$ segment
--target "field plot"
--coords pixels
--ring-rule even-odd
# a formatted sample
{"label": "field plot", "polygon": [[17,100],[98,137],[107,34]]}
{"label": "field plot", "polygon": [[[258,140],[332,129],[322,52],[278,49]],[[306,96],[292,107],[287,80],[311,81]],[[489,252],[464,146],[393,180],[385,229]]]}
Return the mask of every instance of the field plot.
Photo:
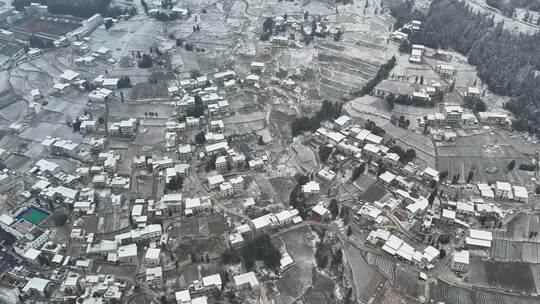
{"label": "field plot", "polygon": [[163,82],[159,82],[155,84],[151,84],[146,82],[142,82],[136,84],[131,91],[130,99],[137,100],[163,99],[168,97],[167,83]]}
{"label": "field plot", "polygon": [[266,122],[266,116],[264,112],[255,112],[247,114],[240,114],[238,113],[232,116],[227,117],[223,119],[225,126],[225,137],[233,134],[241,134],[250,133],[250,131],[257,131],[265,128]]}
{"label": "field plot", "polygon": [[536,235],[531,235],[531,232],[540,230],[540,219],[539,215],[520,214],[506,225],[506,230],[496,230],[494,233],[494,238],[490,252],[490,256],[495,259],[531,263],[540,263],[540,237]]}
{"label": "field plot", "polygon": [[382,297],[379,303],[382,304],[413,304],[417,303],[415,299],[406,296],[400,293],[389,288],[386,288]]}
{"label": "field plot", "polygon": [[368,188],[360,195],[360,199],[371,203],[376,201],[382,198],[386,193],[386,192],[385,188],[377,183],[374,183]]}
{"label": "field plot", "polygon": [[506,144],[503,137],[496,134],[490,135],[485,134],[457,138],[454,144],[448,145],[439,145],[437,148],[437,168],[440,172],[447,170],[449,177],[459,173],[461,182],[467,176],[470,170],[474,170],[474,174],[473,181],[506,181],[519,184],[521,179],[519,170],[514,170],[507,172],[506,168],[508,163],[512,160],[520,161],[521,155],[516,149],[515,146]]}
{"label": "field plot", "polygon": [[292,303],[303,295],[313,283],[313,269],[316,265],[314,254],[314,242],[315,234],[308,228],[304,228],[289,232],[281,236],[282,243],[292,258],[295,264],[292,268],[286,271],[279,281],[275,285],[279,291],[279,295],[275,295],[275,299],[277,303]]}
{"label": "field plot", "polygon": [[437,281],[431,288],[432,292],[432,299],[436,302],[440,301],[449,304],[525,304],[535,304],[539,303],[538,299],[534,297],[518,296],[517,295],[513,296],[508,294],[476,289],[468,289],[450,285],[441,281]]}
{"label": "field plot", "polygon": [[385,283],[386,279],[383,275],[369,265],[363,257],[361,252],[357,248],[347,245],[344,249],[350,269],[350,274],[354,287],[356,298],[366,303],[376,291],[379,286]]}
{"label": "field plot", "polygon": [[[55,36],[61,36],[80,27],[82,25],[75,21],[69,21],[66,19],[67,22],[64,22],[46,19],[28,18],[29,19],[24,19],[17,23],[18,26],[21,26],[32,32],[39,32]],[[58,19],[63,19],[61,18],[55,18]]]}
{"label": "field plot", "polygon": [[512,263],[503,263],[490,261],[486,261],[478,259],[471,259],[471,263],[469,271],[469,277],[470,281],[473,286],[482,287],[498,288],[498,289],[511,291],[517,293],[517,292],[534,293],[536,290],[532,273],[529,264],[516,262]]}
{"label": "field plot", "polygon": [[109,114],[111,117],[122,118],[142,118],[149,117],[144,113],[154,112],[152,113],[157,113],[157,118],[166,119],[171,117],[174,109],[171,105],[163,104],[129,104],[117,102],[109,102]]}

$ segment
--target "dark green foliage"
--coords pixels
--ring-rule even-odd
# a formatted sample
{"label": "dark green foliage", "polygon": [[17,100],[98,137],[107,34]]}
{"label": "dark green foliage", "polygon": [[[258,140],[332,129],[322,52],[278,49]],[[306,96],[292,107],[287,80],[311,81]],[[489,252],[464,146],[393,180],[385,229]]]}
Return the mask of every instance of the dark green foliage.
{"label": "dark green foliage", "polygon": [[511,160],[507,165],[507,170],[510,171],[514,169],[516,161],[515,163],[515,160]]}
{"label": "dark green foliage", "polygon": [[293,137],[295,137],[303,132],[309,131],[312,132],[316,131],[320,126],[321,122],[326,120],[338,118],[341,114],[341,106],[337,104],[333,104],[325,100],[322,104],[321,108],[314,117],[303,117],[297,118],[292,122],[291,127],[291,132]]}
{"label": "dark green foliage", "polygon": [[444,244],[445,244],[449,243],[450,239],[450,235],[446,233],[444,233],[440,235],[438,239],[439,243]]}
{"label": "dark green foliage", "polygon": [[465,102],[465,106],[470,109],[475,113],[481,112],[485,112],[487,110],[487,106],[485,102],[481,99],[477,100],[468,100]]}
{"label": "dark green foliage", "polygon": [[271,241],[270,236],[266,234],[264,234],[250,241],[241,249],[240,253],[244,260],[246,268],[251,269],[253,268],[255,261],[263,261],[268,268],[277,268],[280,264],[281,254]]}
{"label": "dark green foliage", "polygon": [[474,171],[471,170],[468,175],[466,181],[467,183],[471,183],[470,182],[474,176]]}
{"label": "dark green foliage", "polygon": [[330,202],[329,206],[328,210],[329,209],[332,215],[332,218],[336,218],[339,214],[339,212],[338,201],[336,199],[332,199]]}
{"label": "dark green foliage", "polygon": [[431,193],[428,198],[428,203],[431,207],[432,206],[435,198],[437,194],[437,189],[434,189]]}
{"label": "dark green foliage", "polygon": [[15,0],[11,3],[14,8],[15,6],[15,10],[20,11],[24,11],[24,7],[28,6],[33,2],[37,2],[39,1],[25,0]]}
{"label": "dark green foliage", "polygon": [[214,170],[216,170],[216,164],[217,156],[213,155],[210,159],[206,164],[205,167],[205,171],[208,172]]}
{"label": "dark green foliage", "polygon": [[519,170],[530,171],[534,171],[536,167],[535,166],[534,164],[520,164],[519,166]]}
{"label": "dark green foliage", "polygon": [[170,191],[177,191],[182,189],[183,185],[183,178],[178,176],[173,176],[166,185],[166,189]]}
{"label": "dark green foliage", "polygon": [[68,217],[66,213],[59,213],[54,215],[54,222],[56,226],[61,226],[65,225],[68,219]]}
{"label": "dark green foliage", "polygon": [[120,89],[121,88],[128,88],[132,87],[130,78],[128,76],[124,76],[120,78],[119,79],[117,83],[117,87]]}
{"label": "dark green foliage", "polygon": [[55,14],[65,14],[72,15],[78,17],[87,18],[92,16],[97,13],[105,14],[112,0],[95,0],[91,1],[85,0],[48,0],[47,2],[48,12]]}
{"label": "dark green foliage", "polygon": [[411,161],[416,157],[416,153],[414,149],[407,149],[405,152],[399,145],[395,145],[390,148],[390,151],[395,153],[399,155],[399,159],[401,163],[406,164]]}
{"label": "dark green foliage", "polygon": [[299,174],[296,177],[297,183],[290,193],[289,200],[289,205],[298,210],[301,217],[305,220],[308,216],[308,210],[303,200],[301,189],[302,185],[306,184],[310,179],[306,176]]}
{"label": "dark green foliage", "polygon": [[372,132],[374,134],[383,137],[385,133],[385,130],[377,126],[376,123],[368,119],[364,125],[364,128]]}
{"label": "dark green foliage", "polygon": [[113,23],[112,19],[107,19],[104,24],[105,24],[105,28],[106,30],[110,29],[113,25]]}
{"label": "dark green foliage", "polygon": [[447,178],[448,176],[448,171],[443,171],[439,173],[439,178],[442,180]]}
{"label": "dark green foliage", "polygon": [[146,54],[142,54],[142,58],[141,59],[138,63],[138,67],[141,68],[151,68],[153,65],[152,59],[149,54],[144,53]]}
{"label": "dark green foliage", "polygon": [[266,18],[263,24],[263,33],[260,38],[263,41],[267,41],[273,33],[274,23],[273,18],[269,17],[267,18]]}
{"label": "dark green foliage", "polygon": [[528,120],[523,118],[521,118],[512,121],[512,126],[514,130],[522,132],[527,131],[531,129],[531,127]]}
{"label": "dark green foliage", "polygon": [[408,40],[404,40],[400,43],[399,48],[399,52],[403,53],[407,53],[407,54],[411,52],[411,49],[412,47],[409,41]]}
{"label": "dark green foliage", "polygon": [[364,173],[366,164],[365,163],[361,163],[359,166],[354,169],[351,177],[351,181],[355,181]]}
{"label": "dark green foliage", "polygon": [[318,241],[316,250],[315,255],[316,262],[318,267],[322,269],[326,268],[326,267],[328,263],[328,257],[327,255],[323,253],[324,248],[324,244],[323,242],[319,242]]}
{"label": "dark green foliage", "polygon": [[411,161],[416,157],[416,154],[414,149],[407,149],[404,155],[399,157],[401,158],[399,159],[401,163],[406,164]]}
{"label": "dark green foliage", "polygon": [[338,249],[335,253],[332,259],[331,265],[332,267],[336,267],[341,264],[342,264],[343,260],[343,254],[341,249]]}
{"label": "dark green foliage", "polygon": [[318,154],[321,161],[321,162],[326,163],[329,157],[332,152],[332,148],[329,147],[325,145],[320,145],[319,147]]}
{"label": "dark green foliage", "polygon": [[197,134],[196,134],[195,138],[195,142],[200,145],[204,144],[206,141],[205,135],[204,131],[202,131]]}
{"label": "dark green foliage", "polygon": [[388,104],[392,104],[391,108],[393,108],[393,104],[397,103],[397,104],[413,106],[422,107],[433,107],[437,102],[441,101],[444,96],[444,92],[439,92],[435,96],[428,100],[420,98],[415,98],[404,95],[395,96],[392,94],[386,96],[385,99]]}
{"label": "dark green foliage", "polygon": [[241,258],[239,252],[233,249],[225,251],[222,255],[222,259],[225,264],[237,264],[241,262]]}
{"label": "dark green foliage", "polygon": [[145,10],[145,14],[149,13],[148,12],[148,6],[146,2],[144,1],[146,0],[142,0],[140,1],[141,3],[141,7],[142,5],[144,12]]}
{"label": "dark green foliage", "polygon": [[29,38],[29,43],[30,47],[34,48],[45,49],[48,45],[40,39],[36,37],[33,35],[32,34]]}
{"label": "dark green foliage", "polygon": [[203,105],[196,105],[192,108],[187,110],[186,113],[189,116],[197,118],[202,116],[204,115],[204,111],[205,109]]}
{"label": "dark green foliage", "polygon": [[404,1],[389,1],[389,6],[391,15],[396,19],[394,25],[394,29],[398,29],[408,22],[411,21],[413,12],[412,11],[414,4],[414,0],[408,0]]}
{"label": "dark green foliage", "polygon": [[338,29],[338,30],[334,35],[334,41],[340,41],[343,34],[341,30],[342,29]]}
{"label": "dark green foliage", "polygon": [[378,83],[380,83],[382,80],[387,78],[390,72],[396,64],[396,59],[393,55],[392,58],[380,67],[375,77],[367,82],[364,86],[361,91],[362,94],[370,94]]}

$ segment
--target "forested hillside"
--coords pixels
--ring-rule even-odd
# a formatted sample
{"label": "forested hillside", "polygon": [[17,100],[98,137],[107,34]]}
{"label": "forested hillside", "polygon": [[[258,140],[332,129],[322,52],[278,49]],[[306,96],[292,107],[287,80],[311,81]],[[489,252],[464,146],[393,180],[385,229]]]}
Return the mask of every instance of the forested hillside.
{"label": "forested hillside", "polygon": [[53,14],[67,14],[79,17],[87,18],[97,13],[105,14],[112,0],[48,0],[47,3],[48,7],[48,11]]}
{"label": "forested hillside", "polygon": [[534,11],[540,11],[540,0],[487,0],[486,3],[491,6],[498,9],[504,14],[508,16],[512,16],[516,8],[525,8]]}
{"label": "forested hillside", "polygon": [[52,14],[65,14],[83,18],[87,18],[97,13],[104,15],[107,15],[108,10],[111,0],[13,0],[12,5],[19,11],[24,10],[24,7],[29,6],[33,2],[48,6],[48,12]]}
{"label": "forested hillside", "polygon": [[515,126],[522,130],[526,130],[539,134],[540,128],[540,34],[532,35],[515,35],[503,29],[502,23],[494,26],[492,18],[471,12],[465,4],[455,0],[434,0],[431,5],[423,24],[421,32],[413,35],[413,42],[422,44],[434,48],[446,48],[453,49],[467,56],[470,63],[477,66],[480,78],[497,94],[510,96],[514,99],[507,104],[507,108],[523,119],[518,122]]}

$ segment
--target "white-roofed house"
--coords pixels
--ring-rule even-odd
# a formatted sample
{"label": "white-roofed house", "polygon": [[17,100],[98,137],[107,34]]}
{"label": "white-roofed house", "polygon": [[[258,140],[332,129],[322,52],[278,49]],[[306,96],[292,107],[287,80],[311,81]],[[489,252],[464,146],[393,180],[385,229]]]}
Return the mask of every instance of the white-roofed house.
{"label": "white-roofed house", "polygon": [[253,271],[245,273],[241,274],[240,274],[233,277],[233,278],[235,285],[236,290],[239,291],[246,290],[253,291],[257,292],[259,289],[259,282],[254,272]]}
{"label": "white-roofed house", "polygon": [[160,287],[163,283],[163,273],[162,268],[163,267],[159,266],[158,267],[150,268],[146,268],[146,273],[145,271],[146,279],[146,283],[151,286]]}
{"label": "white-roofed house", "polygon": [[526,188],[521,186],[513,186],[514,193],[513,194],[513,199],[516,201],[526,203],[528,202],[528,192]]}
{"label": "white-roofed house", "polygon": [[145,255],[145,262],[150,265],[155,265],[159,264],[160,260],[160,257],[161,249],[157,248],[148,248]]}
{"label": "white-roofed house", "polygon": [[127,263],[131,264],[136,262],[138,253],[136,244],[128,244],[130,245],[122,246],[118,247],[117,256],[118,254],[118,261],[122,263]]}
{"label": "white-roofed house", "polygon": [[496,197],[505,199],[512,198],[513,195],[512,190],[510,183],[506,182],[498,182],[498,180],[495,184],[495,189]]}
{"label": "white-roofed house", "polygon": [[34,293],[36,293],[43,297],[45,297],[47,294],[49,290],[50,286],[50,281],[46,279],[35,277],[29,279],[22,289],[22,292],[26,294],[31,296]]}
{"label": "white-roofed house", "polygon": [[461,250],[463,251],[455,251],[453,256],[451,268],[453,271],[460,272],[467,272],[469,267],[469,251],[465,250]]}
{"label": "white-roofed house", "polygon": [[316,205],[311,209],[310,218],[311,220],[318,221],[323,221],[330,216],[330,211],[325,207],[323,203],[320,203]]}
{"label": "white-roofed house", "polygon": [[220,275],[218,274],[213,274],[215,275],[206,276],[202,278],[202,287],[206,290],[214,289],[221,290],[222,285],[222,281]]}
{"label": "white-roofed house", "polygon": [[469,231],[469,235],[465,240],[466,243],[468,248],[480,248],[484,249],[489,248],[491,247],[491,243],[493,239],[492,232],[490,231],[480,230],[474,229],[470,229]]}
{"label": "white-roofed house", "polygon": [[344,129],[348,127],[349,126],[351,122],[351,118],[349,116],[343,115],[334,120],[334,122],[335,128],[339,131]]}
{"label": "white-roofed house", "polygon": [[269,213],[269,214],[264,215],[254,219],[252,221],[253,226],[257,232],[265,232],[269,231],[272,227],[278,224],[279,222],[275,215],[273,213]]}
{"label": "white-roofed house", "polygon": [[176,304],[192,304],[191,297],[189,290],[185,289],[187,290],[183,290],[176,292],[175,293]]}
{"label": "white-roofed house", "polygon": [[210,190],[217,189],[221,183],[225,182],[223,176],[218,174],[219,175],[216,175],[208,177],[208,186]]}
{"label": "white-roofed house", "polygon": [[433,168],[427,167],[422,173],[422,177],[423,177],[429,181],[433,180],[435,181],[439,181],[439,172]]}
{"label": "white-roofed house", "polygon": [[310,197],[312,197],[320,194],[320,188],[319,183],[318,183],[315,181],[309,181],[309,182],[303,185],[302,186],[302,192],[305,196]]}
{"label": "white-roofed house", "polygon": [[397,176],[394,174],[388,171],[386,171],[379,175],[378,180],[382,185],[387,186],[387,187],[392,185],[394,182]]}

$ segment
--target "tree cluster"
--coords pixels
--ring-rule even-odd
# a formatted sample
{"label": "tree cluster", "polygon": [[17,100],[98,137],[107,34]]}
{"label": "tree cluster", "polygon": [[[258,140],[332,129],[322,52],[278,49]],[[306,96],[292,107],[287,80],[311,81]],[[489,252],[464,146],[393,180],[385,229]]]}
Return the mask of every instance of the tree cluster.
{"label": "tree cluster", "polygon": [[153,65],[152,59],[149,54],[143,53],[141,59],[138,63],[138,67],[141,68],[151,68]]}
{"label": "tree cluster", "polygon": [[291,127],[291,131],[293,138],[300,134],[307,131],[313,132],[317,130],[320,126],[321,122],[326,120],[338,118],[341,114],[341,106],[336,103],[334,104],[325,100],[322,104],[321,109],[312,117],[303,117],[297,118],[292,122]]}
{"label": "tree cluster", "polygon": [[309,180],[309,177],[300,174],[295,177],[296,181],[297,179],[297,183],[292,190],[289,197],[289,205],[299,211],[299,215],[305,220],[308,216],[308,210],[304,202],[304,199],[302,193],[302,186],[306,184]]}
{"label": "tree cluster", "polygon": [[[389,1],[390,14],[395,18],[394,29],[398,29],[408,22],[413,18],[413,14],[414,0],[408,0],[404,1]],[[367,6],[367,1],[366,4]]]}
{"label": "tree cluster", "polygon": [[368,130],[374,134],[378,136],[384,136],[385,132],[385,130],[376,125],[376,123],[375,122],[368,119],[364,125],[364,128]]}
{"label": "tree cluster", "polygon": [[222,259],[225,264],[229,264],[229,265],[233,264],[237,264],[241,262],[241,257],[238,251],[234,250],[235,249],[231,249],[226,251],[222,254]]}
{"label": "tree cluster", "polygon": [[67,214],[62,212],[54,215],[54,222],[56,226],[62,226],[67,223],[68,218]]}
{"label": "tree cluster", "polygon": [[173,176],[166,185],[166,189],[170,191],[177,191],[182,189],[184,179],[181,177],[177,176]]}
{"label": "tree cluster", "polygon": [[270,38],[273,33],[274,23],[273,18],[269,17],[267,17],[264,22],[263,25],[263,29],[262,27],[263,32],[261,36],[260,35],[260,40],[265,41],[266,41]]}
{"label": "tree cluster", "polygon": [[399,161],[404,164],[406,164],[411,161],[416,157],[416,153],[414,149],[410,149],[404,150],[399,146],[395,145],[390,148],[390,151],[399,155]]}
{"label": "tree cluster", "polygon": [[108,18],[110,19],[106,19],[104,23],[105,27],[106,30],[110,29],[113,25],[114,24],[112,20],[113,19]]}
{"label": "tree cluster", "polygon": [[326,163],[329,157],[332,152],[332,148],[331,148],[326,145],[320,145],[318,152],[319,157],[322,163]]}
{"label": "tree cluster", "polygon": [[204,144],[206,141],[206,139],[204,131],[202,131],[198,133],[195,136],[195,142],[200,145]]}
{"label": "tree cluster", "polygon": [[240,250],[240,254],[244,260],[246,268],[251,269],[253,268],[255,261],[261,260],[268,268],[275,268],[280,265],[281,255],[278,249],[274,245],[271,241],[269,234],[264,234],[250,241]]}
{"label": "tree cluster", "polygon": [[393,55],[392,58],[388,60],[385,64],[381,65],[374,78],[368,81],[363,87],[361,91],[362,94],[370,94],[377,85],[378,84],[383,80],[387,78],[390,72],[394,67],[396,64],[396,59]]}
{"label": "tree cluster", "polygon": [[204,114],[205,109],[202,99],[199,95],[195,95],[194,100],[195,98],[195,103],[194,107],[187,110],[186,113],[189,116],[197,118],[203,116]]}
{"label": "tree cluster", "polygon": [[385,101],[389,104],[391,104],[389,108],[393,108],[393,104],[398,104],[410,106],[423,107],[433,107],[436,102],[437,98],[433,98],[428,100],[421,98],[415,98],[407,95],[403,95],[395,96],[394,94],[390,94],[385,97]]}
{"label": "tree cluster", "polygon": [[356,181],[365,171],[366,163],[362,162],[359,166],[354,169],[351,177],[351,181]]}
{"label": "tree cluster", "polygon": [[117,83],[117,88],[128,88],[132,87],[131,81],[129,77],[128,76],[124,76],[120,78],[119,79]]}

